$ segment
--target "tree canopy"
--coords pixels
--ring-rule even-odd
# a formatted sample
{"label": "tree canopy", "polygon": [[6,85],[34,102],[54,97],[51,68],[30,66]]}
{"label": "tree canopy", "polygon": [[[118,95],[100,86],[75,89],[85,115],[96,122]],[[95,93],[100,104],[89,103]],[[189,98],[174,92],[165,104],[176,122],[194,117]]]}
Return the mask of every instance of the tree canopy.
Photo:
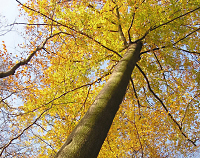
{"label": "tree canopy", "polygon": [[[51,157],[59,150],[71,132],[92,104],[95,98],[105,84],[130,44],[141,40],[143,45],[138,63],[133,71],[124,99],[115,117],[98,157],[175,157],[179,155],[188,156],[199,150],[199,137],[200,133],[199,112],[200,106],[199,102],[200,96],[200,49],[199,45],[200,21],[200,0],[194,0],[88,0],[30,0],[23,4],[17,0],[21,12],[21,16],[25,18],[26,23],[16,22],[10,25],[24,25],[23,35],[27,42],[20,46],[24,51],[14,55],[7,51],[7,45],[3,41],[0,53],[1,58],[0,87],[1,93],[0,114],[1,156],[10,157],[29,157],[33,156],[42,157]],[[21,105],[16,105],[15,101],[19,101]]]}

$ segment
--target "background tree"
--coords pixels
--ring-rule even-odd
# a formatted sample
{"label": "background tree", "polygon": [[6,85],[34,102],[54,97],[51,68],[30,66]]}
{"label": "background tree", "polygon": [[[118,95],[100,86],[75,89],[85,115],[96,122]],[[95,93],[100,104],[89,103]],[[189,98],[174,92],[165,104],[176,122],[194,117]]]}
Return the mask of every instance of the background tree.
{"label": "background tree", "polygon": [[[23,101],[22,106],[8,105],[17,110],[10,110],[8,114],[14,116],[12,122],[16,122],[10,128],[18,131],[1,145],[1,155],[6,156],[11,153],[10,149],[15,142],[23,136],[27,136],[23,145],[24,149],[19,154],[31,153],[27,156],[36,155],[40,157],[46,157],[55,154],[62,145],[68,136],[93,102],[95,97],[108,79],[114,68],[126,51],[130,43],[139,40],[144,43],[140,54],[141,58],[131,77],[133,81],[128,86],[124,100],[119,109],[109,132],[99,153],[99,157],[175,157],[178,153],[186,156],[198,150],[199,128],[199,55],[199,15],[200,5],[198,0],[190,0],[174,1],[164,0],[152,1],[138,0],[116,1],[112,0],[104,1],[67,1],[45,0],[30,1],[25,5],[16,0],[22,8],[22,15],[27,18],[26,29],[26,39],[31,42],[24,45],[24,49],[18,62],[13,62],[7,51],[1,51],[1,55],[10,65],[6,71],[0,74],[9,85],[9,92],[2,94],[2,100],[8,99],[9,95],[16,93]],[[0,107],[7,106],[3,102]]]}

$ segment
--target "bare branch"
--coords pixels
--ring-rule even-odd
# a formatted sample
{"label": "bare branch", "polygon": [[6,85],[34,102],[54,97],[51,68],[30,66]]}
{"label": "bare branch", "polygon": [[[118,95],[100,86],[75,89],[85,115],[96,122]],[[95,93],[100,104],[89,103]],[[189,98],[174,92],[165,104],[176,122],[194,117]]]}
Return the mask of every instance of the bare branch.
{"label": "bare branch", "polygon": [[[92,84],[91,86],[90,84],[88,90],[87,95],[82,105],[79,109],[75,116],[74,117],[71,121],[71,125],[75,122],[72,122],[76,120],[76,118],[81,111],[83,107],[84,109],[87,99],[88,99],[91,88]],[[98,80],[97,82],[99,82]]]}
{"label": "bare branch", "polygon": [[[140,136],[136,124],[135,124],[135,120],[134,120],[134,123],[133,123],[135,127],[137,135],[141,148],[142,152],[141,158],[143,158],[143,155],[144,155],[143,146],[141,140],[140,140]],[[135,119],[135,118],[134,118]],[[130,121],[130,120],[129,121]],[[132,121],[131,122],[132,122]]]}
{"label": "bare branch", "polygon": [[[132,28],[133,22],[135,18],[135,14],[137,10],[139,7],[135,7],[135,10],[133,14],[132,15],[131,25],[130,26],[128,30],[129,43],[135,43],[131,41],[130,29]],[[143,0],[140,5],[146,1],[144,0]],[[136,3],[136,2],[135,1],[135,3]],[[138,41],[139,41],[139,40],[138,39]]]}
{"label": "bare branch", "polygon": [[[141,153],[142,151],[141,155],[142,153],[141,158],[143,158],[144,154],[143,147],[139,133],[135,122],[135,113],[134,115],[134,121],[132,121],[129,119],[127,119],[130,123],[134,125],[136,132],[137,137],[141,148]],[[139,148],[138,152],[140,150]]]}
{"label": "bare branch", "polygon": [[109,141],[109,137],[106,137],[107,142],[112,153],[114,153],[112,149]]}
{"label": "bare branch", "polygon": [[190,51],[180,48],[176,47],[172,47],[175,49],[183,51],[189,53],[193,54],[197,54],[200,55],[200,52]]}
{"label": "bare branch", "polygon": [[133,42],[131,43],[137,43],[138,41],[142,41],[149,33],[151,29],[150,27],[149,31],[148,29],[145,34],[140,38]]}
{"label": "bare branch", "polygon": [[[56,98],[54,98],[50,101],[45,103],[38,107],[30,111],[23,113],[15,114],[15,116],[25,115],[26,114],[34,112],[39,109],[49,104],[54,102],[56,100],[66,95],[71,92],[75,91],[84,87],[91,86],[95,84],[96,83],[98,83],[102,81],[102,79],[111,74],[111,72],[110,72],[114,67],[114,66],[109,70],[110,71],[100,77],[94,81],[90,83],[88,83],[84,85],[77,87],[71,90],[65,92]],[[89,94],[89,92],[90,88],[88,91],[88,96]],[[0,101],[4,102],[3,100]],[[55,105],[57,104],[52,104]]]}

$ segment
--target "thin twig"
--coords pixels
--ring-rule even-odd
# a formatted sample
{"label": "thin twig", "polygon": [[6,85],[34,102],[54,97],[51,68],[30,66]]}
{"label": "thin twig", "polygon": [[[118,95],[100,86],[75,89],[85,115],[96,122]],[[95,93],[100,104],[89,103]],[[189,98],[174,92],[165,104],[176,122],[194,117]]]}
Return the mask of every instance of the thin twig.
{"label": "thin twig", "polygon": [[89,93],[91,89],[91,85],[90,85],[88,90],[87,95],[82,105],[79,109],[80,110],[76,110],[78,111],[74,118],[71,120],[71,126],[74,122],[72,121],[76,120],[77,117],[80,112],[81,112],[82,108],[85,108],[85,105],[87,100],[89,96]]}
{"label": "thin twig", "polygon": [[141,158],[143,158],[144,153],[143,150],[143,146],[141,142],[139,133],[136,125],[134,121],[133,125],[134,124],[136,131],[139,142],[141,147],[142,153]]}
{"label": "thin twig", "polygon": [[[95,7],[90,4],[89,3],[88,7],[94,9],[92,10],[96,10],[94,11],[100,14],[101,14],[101,12],[95,8]],[[115,22],[110,19],[109,19],[105,17],[104,18],[110,22],[115,25],[117,25]],[[113,10],[108,10],[111,11]],[[113,7],[113,9],[114,9],[114,8]]]}
{"label": "thin twig", "polygon": [[[135,10],[132,16],[131,24],[128,30],[129,43],[138,43],[136,42],[142,40],[142,38],[138,40],[137,40],[134,42],[131,41],[130,29],[132,28],[133,22],[135,18],[135,14],[137,10],[139,7],[135,7]],[[146,1],[144,0],[143,0],[140,5]],[[146,32],[145,35],[146,37]],[[135,1],[135,3],[136,3],[136,2]],[[148,33],[147,32],[147,34],[148,34]]]}
{"label": "thin twig", "polygon": [[43,139],[37,135],[32,131],[32,134],[43,142],[47,145],[52,149],[55,154],[56,152],[52,146],[52,145],[48,143]]}
{"label": "thin twig", "polygon": [[[144,153],[143,148],[143,147],[140,137],[137,127],[135,121],[135,110],[134,111],[134,121],[130,121],[132,120],[128,119],[129,123],[130,122],[134,125],[136,132],[137,137],[139,141],[140,146],[142,151],[142,154],[141,158],[143,158]],[[135,109],[135,107],[133,108]]]}

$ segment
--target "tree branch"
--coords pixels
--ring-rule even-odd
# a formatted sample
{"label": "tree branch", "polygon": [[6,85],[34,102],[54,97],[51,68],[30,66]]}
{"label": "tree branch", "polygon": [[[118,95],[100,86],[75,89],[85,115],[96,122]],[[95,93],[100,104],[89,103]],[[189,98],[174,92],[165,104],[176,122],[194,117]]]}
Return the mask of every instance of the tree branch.
{"label": "tree branch", "polygon": [[178,123],[173,117],[163,102],[155,93],[151,88],[150,84],[147,77],[140,67],[139,67],[137,63],[136,66],[140,72],[141,72],[145,79],[147,83],[148,87],[150,91],[158,101],[159,101],[166,112],[167,114],[171,119],[177,126],[182,135],[190,142],[195,146],[196,146],[195,142],[188,138],[188,136],[183,132],[182,128]]}
{"label": "tree branch", "polygon": [[129,27],[128,31],[129,43],[132,43],[131,38],[130,31],[132,27],[135,16],[135,13],[133,13],[130,27]]}
{"label": "tree branch", "polygon": [[175,49],[183,51],[189,53],[193,54],[197,54],[200,55],[200,52],[190,51],[180,48],[176,47],[172,47]]}
{"label": "tree branch", "polygon": [[127,46],[128,44],[125,37],[123,32],[122,29],[120,21],[120,18],[119,9],[117,5],[116,10],[118,21],[118,31],[123,42],[124,42],[124,46]]}
{"label": "tree branch", "polygon": [[37,26],[62,26],[60,25],[51,24],[43,23],[13,23],[7,26],[18,25],[24,25]]}
{"label": "tree branch", "polygon": [[141,104],[140,104],[138,96],[135,88],[134,83],[132,79],[132,77],[130,80],[132,85],[135,96],[138,104],[138,107],[141,107]]}
{"label": "tree branch", "polygon": [[[88,7],[91,8],[96,12],[100,14],[101,14],[100,11],[96,9],[93,5],[89,4]],[[105,19],[112,23],[112,24],[116,25],[116,23],[110,19],[109,19],[105,17]],[[114,9],[114,8],[113,7],[113,9]],[[110,11],[111,11],[111,10],[110,9]]]}
{"label": "tree branch", "polygon": [[154,26],[154,27],[149,30],[152,31],[160,27],[168,24],[176,20],[189,14],[199,9],[200,9],[200,7],[197,7],[197,8],[190,11],[175,18],[169,21],[164,23],[157,26]]}
{"label": "tree branch", "polygon": [[175,45],[179,42],[183,40],[192,34],[200,30],[200,28],[197,29],[191,32],[184,37],[180,39],[174,43],[172,44]]}
{"label": "tree branch", "polygon": [[[196,32],[200,30],[200,28],[197,29],[191,32],[177,41],[171,45],[173,45],[173,46],[177,44],[179,42],[183,40],[191,35]],[[160,47],[159,47],[145,51],[140,53],[140,55],[144,54],[151,51],[159,50],[165,48],[169,47],[167,46],[162,46]],[[184,51],[190,53],[196,54],[200,54],[200,53],[196,52],[191,52],[180,48],[174,47],[173,48]]]}
{"label": "tree branch", "polygon": [[196,95],[190,100],[191,101],[187,104],[186,109],[184,115],[181,121],[181,127],[182,127],[184,119],[185,119],[187,112],[189,108],[190,103],[197,97],[200,95],[200,93]]}
{"label": "tree branch", "polygon": [[[135,120],[134,120],[134,123],[133,124],[134,124],[139,142],[141,147],[141,154],[143,154],[141,155],[141,158],[143,158],[143,155],[144,155],[143,146],[141,140],[140,140],[140,136],[136,124],[135,124]],[[134,118],[135,119],[135,118]]]}
{"label": "tree branch", "polygon": [[27,58],[15,64],[9,71],[3,72],[0,73],[0,78],[2,78],[12,75],[14,75],[15,72],[20,66],[25,65],[29,62],[36,53],[37,52],[44,48],[44,47],[48,40],[57,35],[61,34],[63,32],[59,32],[59,33],[54,34],[45,39],[45,40],[42,44],[42,45],[37,47]]}
{"label": "tree branch", "polygon": [[[136,132],[137,137],[141,148],[141,155],[142,153],[141,158],[143,158],[144,154],[143,147],[139,133],[135,122],[135,113],[134,115],[134,121],[132,121],[129,119],[127,119],[130,123],[134,125]],[[140,150],[139,148],[138,152]]]}
{"label": "tree branch", "polygon": [[145,51],[140,53],[140,55],[153,51],[158,50],[165,48],[166,48],[166,46],[163,46],[159,47]]}
{"label": "tree branch", "polygon": [[52,150],[55,154],[56,152],[51,144],[50,144],[43,139],[39,136],[37,135],[32,131],[32,134],[43,142],[52,149]]}
{"label": "tree branch", "polygon": [[150,29],[146,31],[146,33],[139,39],[133,42],[133,43],[137,43],[139,41],[144,39],[149,33],[150,32],[160,27],[168,24],[176,20],[189,14],[199,9],[200,9],[200,7],[197,7],[197,8],[190,11],[175,18],[164,23],[157,26],[151,27],[150,28]]}
{"label": "tree branch", "polygon": [[[164,71],[164,70],[156,54],[153,52],[154,55],[159,66],[162,71]],[[168,84],[165,76],[164,72],[162,72],[163,78],[165,81],[167,88],[168,86],[172,89]]]}

